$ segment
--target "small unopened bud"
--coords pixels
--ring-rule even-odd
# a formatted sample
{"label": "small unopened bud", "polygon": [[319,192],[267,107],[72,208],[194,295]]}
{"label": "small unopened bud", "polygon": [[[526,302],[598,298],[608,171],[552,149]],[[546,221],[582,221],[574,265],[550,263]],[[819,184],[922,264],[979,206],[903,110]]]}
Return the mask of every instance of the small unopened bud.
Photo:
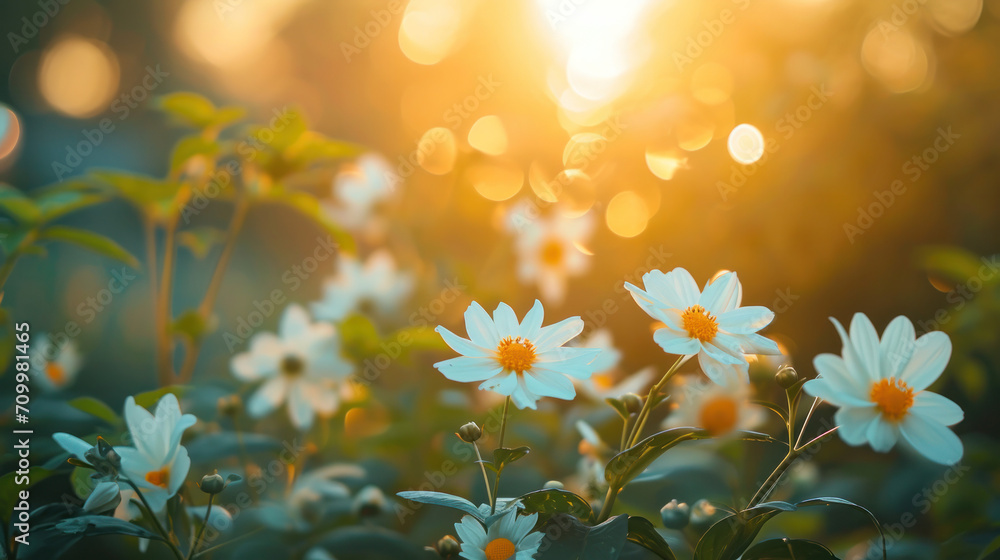
{"label": "small unopened bud", "polygon": [[782,366],[777,372],[775,376],[776,381],[783,389],[788,389],[795,385],[799,381],[799,377],[795,369],[789,366]]}
{"label": "small unopened bud", "polygon": [[640,412],[643,406],[643,398],[634,393],[628,393],[622,396],[622,401],[626,409],[629,414],[636,414]]}
{"label": "small unopened bud", "polygon": [[354,500],[353,509],[360,517],[371,517],[379,514],[386,509],[386,500],[383,492],[377,486],[369,485],[360,490]]}
{"label": "small unopened bud", "polygon": [[239,395],[234,394],[218,398],[217,409],[220,414],[226,416],[235,416],[241,412],[243,404]]}
{"label": "small unopened bud", "polygon": [[84,458],[97,472],[95,478],[113,479],[117,476],[121,466],[121,460],[120,456],[108,442],[99,436],[97,445],[88,450],[84,454]]}
{"label": "small unopened bud", "polygon": [[660,509],[661,518],[663,523],[666,528],[678,530],[682,529],[687,526],[690,520],[691,512],[690,507],[684,502],[679,503],[675,498]]}
{"label": "small unopened bud", "polygon": [[214,495],[222,492],[226,485],[225,481],[221,475],[216,473],[209,475],[205,475],[200,482],[199,486],[202,491],[208,494]]}
{"label": "small unopened bud", "polygon": [[705,525],[710,522],[717,512],[717,510],[707,499],[701,499],[694,503],[690,511],[690,520],[693,525]]}
{"label": "small unopened bud", "polygon": [[479,426],[474,422],[469,422],[461,427],[459,430],[459,435],[462,440],[472,444],[477,441],[482,437],[482,432]]}
{"label": "small unopened bud", "polygon": [[550,480],[544,484],[543,489],[563,489],[565,485],[561,482],[556,480]]}
{"label": "small unopened bud", "polygon": [[442,558],[446,558],[460,554],[460,545],[454,537],[447,535],[439,540],[437,544],[438,553]]}
{"label": "small unopened bud", "polygon": [[121,501],[121,496],[119,487],[116,482],[100,482],[91,493],[84,504],[83,509],[88,512],[94,514],[99,514],[111,511],[117,508]]}

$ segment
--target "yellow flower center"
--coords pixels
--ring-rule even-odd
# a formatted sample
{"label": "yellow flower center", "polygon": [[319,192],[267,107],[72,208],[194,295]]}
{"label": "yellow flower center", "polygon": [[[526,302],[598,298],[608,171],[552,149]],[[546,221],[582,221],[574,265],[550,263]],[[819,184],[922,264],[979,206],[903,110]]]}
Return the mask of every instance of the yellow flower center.
{"label": "yellow flower center", "polygon": [[487,560],[508,560],[516,555],[516,549],[514,543],[508,539],[504,538],[498,538],[488,543],[484,551]]}
{"label": "yellow flower center", "polygon": [[541,253],[541,260],[546,264],[554,266],[561,264],[563,260],[564,253],[564,249],[561,243],[556,240],[550,240],[543,246]]}
{"label": "yellow flower center", "polygon": [[870,394],[870,398],[878,407],[885,418],[894,421],[902,420],[914,401],[914,392],[904,381],[889,378],[873,383]]}
{"label": "yellow flower center", "polygon": [[702,405],[699,415],[700,425],[706,429],[712,436],[717,436],[725,434],[733,430],[736,426],[738,418],[738,406],[734,399],[727,396],[718,396],[706,400]]}
{"label": "yellow flower center", "polygon": [[536,358],[534,345],[531,342],[521,337],[507,337],[498,343],[497,354],[497,358],[501,366],[507,370],[514,371],[520,374],[530,369]]}
{"label": "yellow flower center", "polygon": [[283,374],[290,377],[294,377],[302,374],[305,368],[305,364],[299,357],[291,355],[287,355],[282,358],[279,368]]}
{"label": "yellow flower center", "polygon": [[170,471],[169,467],[164,467],[157,471],[150,471],[145,476],[146,481],[156,486],[166,489],[168,486],[170,475]]}
{"label": "yellow flower center", "polygon": [[45,372],[47,377],[54,385],[59,386],[63,385],[66,380],[66,373],[64,368],[60,365],[50,361],[46,366]]}
{"label": "yellow flower center", "polygon": [[715,317],[711,316],[701,305],[694,305],[686,309],[682,315],[682,321],[684,329],[688,332],[690,337],[698,340],[702,342],[707,342],[712,340],[718,331],[718,324]]}

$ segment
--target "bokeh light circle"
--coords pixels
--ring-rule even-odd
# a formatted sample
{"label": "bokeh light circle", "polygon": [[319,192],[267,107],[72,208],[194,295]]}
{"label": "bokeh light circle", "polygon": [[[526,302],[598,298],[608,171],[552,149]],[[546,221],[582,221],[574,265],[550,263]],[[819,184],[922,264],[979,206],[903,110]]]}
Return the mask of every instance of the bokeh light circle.
{"label": "bokeh light circle", "polygon": [[735,161],[741,164],[751,164],[757,161],[764,155],[765,143],[763,135],[757,128],[752,125],[744,123],[734,127],[729,136],[728,141],[728,149],[731,156]]}

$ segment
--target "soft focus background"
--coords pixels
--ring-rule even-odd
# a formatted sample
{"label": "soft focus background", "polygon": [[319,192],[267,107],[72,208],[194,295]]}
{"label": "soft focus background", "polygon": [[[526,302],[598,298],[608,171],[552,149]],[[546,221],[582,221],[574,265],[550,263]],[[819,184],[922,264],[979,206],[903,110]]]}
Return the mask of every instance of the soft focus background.
{"label": "soft focus background", "polygon": [[[383,155],[398,177],[389,218],[356,234],[363,253],[384,245],[417,279],[417,292],[382,329],[414,323],[413,314],[461,332],[461,314],[473,298],[491,310],[502,299],[522,314],[541,296],[550,320],[581,314],[590,329],[608,328],[622,355],[622,373],[671,363],[653,342],[648,320],[621,288],[652,268],[687,267],[702,282],[721,270],[737,270],[745,288],[744,304],[770,306],[778,315],[768,331],[803,375],[813,376],[812,357],[841,346],[827,316],[847,321],[856,310],[868,313],[880,331],[895,315],[908,315],[921,331],[944,329],[956,343],[951,365],[936,388],[967,411],[957,431],[965,442],[968,470],[925,505],[915,497],[941,479],[945,470],[900,452],[882,455],[832,442],[786,492],[801,496],[838,493],[869,506],[888,527],[910,512],[915,518],[891,558],[949,557],[933,545],[1000,522],[996,413],[1000,361],[997,245],[1000,124],[1000,2],[993,0],[625,0],[411,0],[331,2],[304,0],[15,1],[1,7],[0,180],[27,191],[104,167],[163,176],[172,144],[182,135],[150,107],[156,95],[193,90],[223,104],[244,105],[259,122],[292,106],[302,109],[313,128]],[[341,440],[336,460],[368,463],[387,492],[417,487],[450,456],[455,428],[498,404],[469,388],[446,383],[429,364],[451,354],[436,351],[395,366],[377,380],[368,404],[342,413],[331,430]],[[293,213],[251,212],[217,303],[218,329],[207,341],[194,381],[225,385],[231,354],[223,338],[275,288],[287,288],[282,274],[313,253],[317,232]],[[148,280],[139,270],[136,280],[85,325],[77,339],[86,361],[71,394],[92,394],[111,404],[156,386]],[[4,305],[38,331],[59,332],[121,266],[61,245],[46,258],[26,257],[5,288]],[[585,262],[559,295],[518,278],[518,255],[508,227],[510,209],[526,204],[548,216],[589,220],[590,231],[573,242]],[[574,419],[602,414],[549,400],[538,414],[517,413],[512,434],[537,450],[534,467],[509,474],[510,494],[574,472],[579,457]],[[751,446],[720,471],[734,491],[710,496],[682,473],[623,501],[653,515],[668,499],[735,501],[776,459]],[[111,203],[74,215],[68,222],[104,233],[138,256],[143,253],[141,222],[125,203]],[[862,519],[808,514],[775,526],[798,536],[836,535],[843,551],[873,535]],[[178,263],[176,310],[194,306],[212,271],[184,253]],[[418,545],[435,541],[453,520],[431,514],[400,524]],[[316,301],[330,262],[288,294],[291,301]],[[447,485],[458,493],[479,492],[476,470],[468,465]],[[780,395],[769,379],[780,360],[757,367],[763,397]],[[228,216],[227,204],[212,204],[199,220]]]}

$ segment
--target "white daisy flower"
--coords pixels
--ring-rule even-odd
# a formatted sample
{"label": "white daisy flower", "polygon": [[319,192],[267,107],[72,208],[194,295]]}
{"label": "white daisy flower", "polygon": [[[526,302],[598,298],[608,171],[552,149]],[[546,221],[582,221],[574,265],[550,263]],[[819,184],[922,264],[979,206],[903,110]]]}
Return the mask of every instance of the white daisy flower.
{"label": "white daisy flower", "polygon": [[664,323],[664,327],[655,331],[654,339],[666,353],[685,355],[698,355],[700,366],[710,379],[719,384],[724,384],[732,371],[740,373],[744,382],[749,382],[748,363],[745,354],[777,354],[780,350],[775,342],[756,333],[770,323],[774,317],[773,311],[761,306],[741,307],[742,287],[735,272],[727,272],[707,284],[701,292],[691,275],[684,268],[676,268],[666,274],[656,269],[643,276],[644,290],[629,283],[624,284],[641,308],[652,317]]}
{"label": "white daisy flower", "polygon": [[340,479],[362,479],[366,472],[359,466],[348,464],[332,464],[320,468],[305,472],[295,480],[287,494],[281,500],[269,503],[260,509],[261,521],[270,528],[281,530],[293,530],[304,532],[314,527],[317,523],[330,516],[345,515],[351,512],[352,504],[351,491]]}
{"label": "white daisy flower", "polygon": [[368,153],[358,158],[354,164],[339,172],[334,179],[333,191],[339,203],[337,206],[330,206],[326,209],[337,222],[347,228],[355,229],[366,225],[376,205],[391,196],[397,183],[402,181],[390,164],[383,156],[375,153]]}
{"label": "white daisy flower", "polygon": [[544,534],[532,531],[538,519],[538,514],[523,516],[517,516],[517,508],[511,508],[508,514],[502,516],[485,529],[480,521],[469,515],[464,516],[460,522],[454,525],[461,544],[460,556],[469,560],[530,560],[537,552]]}
{"label": "white daisy flower", "polygon": [[578,338],[573,341],[575,347],[598,348],[601,352],[591,365],[595,372],[588,380],[573,379],[574,384],[580,393],[595,401],[603,401],[607,398],[618,398],[628,393],[640,393],[649,386],[656,372],[654,367],[647,367],[631,375],[623,376],[618,367],[621,357],[621,352],[614,346],[610,330],[606,329],[597,329],[588,336]]}
{"label": "white daisy flower", "polygon": [[577,316],[543,328],[543,306],[537,299],[534,305],[519,324],[513,310],[505,303],[500,303],[491,318],[478,303],[473,302],[465,313],[466,327],[471,340],[459,337],[440,325],[435,329],[449,346],[463,356],[433,364],[448,379],[461,382],[482,382],[479,390],[491,390],[505,396],[510,396],[518,408],[535,408],[540,397],[550,397],[567,400],[574,399],[576,392],[570,377],[585,380],[593,374],[592,363],[602,352],[598,349],[564,347],[563,345],[582,332],[585,323]]}
{"label": "white daisy flower", "polygon": [[79,352],[76,343],[73,339],[68,339],[61,347],[54,344],[50,336],[44,335],[39,337],[29,350],[29,362],[33,381],[46,392],[57,391],[69,386],[74,381],[82,366],[82,357]]}
{"label": "white daisy flower", "polygon": [[303,432],[311,427],[315,414],[332,415],[339,406],[338,383],[351,374],[353,366],[340,356],[340,342],[334,327],[328,323],[312,323],[305,308],[293,304],[286,308],[280,321],[278,335],[260,332],[251,339],[248,351],[234,356],[230,364],[235,376],[245,381],[265,381],[247,402],[247,412],[253,417],[264,417],[286,401],[291,422]]}
{"label": "white daisy flower", "polygon": [[714,437],[720,437],[737,430],[750,430],[760,424],[763,419],[762,409],[750,403],[750,385],[737,375],[730,375],[722,385],[683,378],[678,379],[671,397],[675,404],[674,409],[664,422],[664,428],[687,426],[705,429]]}
{"label": "white daisy flower", "polygon": [[[137,404],[131,396],[126,399],[124,414],[129,431],[129,438],[135,447],[119,446],[113,447],[121,458],[121,473],[134,483],[144,495],[155,515],[163,512],[168,500],[175,495],[186,478],[191,462],[186,449],[180,443],[183,432],[198,420],[192,414],[182,414],[176,396],[168,393],[160,399],[153,414]],[[55,433],[53,438],[61,447],[82,461],[86,461],[85,453],[94,446],[76,437],[65,433]],[[139,516],[140,512],[128,499],[135,495],[127,485],[115,515],[127,520]]]}
{"label": "white daisy flower", "polygon": [[888,452],[899,440],[903,440],[929,459],[942,464],[955,464],[963,455],[963,443],[948,427],[964,419],[963,409],[949,399],[926,390],[942,373],[950,358],[952,346],[948,336],[941,332],[930,332],[916,339],[913,324],[901,315],[890,322],[880,339],[871,322],[863,313],[856,313],[851,321],[849,335],[837,320],[832,320],[843,342],[842,355],[822,354],[813,359],[819,376],[804,385],[805,391],[840,408],[835,417],[841,438],[848,444],[856,446],[868,442],[875,451]]}
{"label": "white daisy flower", "polygon": [[354,256],[344,255],[339,256],[337,273],[325,281],[323,299],[310,305],[316,319],[338,322],[366,304],[370,304],[381,314],[391,313],[413,292],[414,280],[411,274],[399,272],[391,254],[383,249],[375,252],[363,264]]}
{"label": "white daisy flower", "polygon": [[568,278],[584,274],[589,267],[589,256],[581,250],[580,246],[589,240],[594,228],[594,219],[589,213],[579,217],[569,218],[558,212],[543,216],[528,211],[523,204],[511,210],[508,220],[508,230],[515,235],[514,246],[518,258],[517,275],[522,283],[536,283],[543,298],[557,305],[564,299]]}

